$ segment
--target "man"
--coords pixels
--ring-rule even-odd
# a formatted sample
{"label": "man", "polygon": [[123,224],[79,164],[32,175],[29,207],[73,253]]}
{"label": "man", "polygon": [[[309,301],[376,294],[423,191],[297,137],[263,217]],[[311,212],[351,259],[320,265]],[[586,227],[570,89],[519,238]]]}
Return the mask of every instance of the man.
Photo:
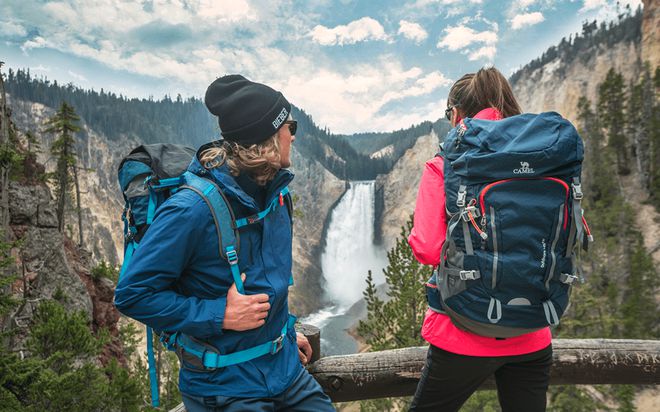
{"label": "man", "polygon": [[302,366],[311,356],[310,343],[293,329],[293,319],[288,312],[288,287],[291,279],[292,249],[291,215],[286,205],[288,188],[294,174],[284,168],[290,166],[290,145],[295,140],[296,122],[291,119],[291,106],[282,94],[263,84],[252,82],[239,75],[228,75],[215,80],[206,91],[205,102],[210,112],[218,117],[223,139],[202,146],[188,168],[189,172],[213,182],[227,200],[235,217],[233,225],[239,228],[239,244],[235,251],[224,251],[220,243],[214,215],[202,196],[192,190],[180,190],[159,207],[152,224],[142,240],[116,290],[116,306],[123,313],[175,338],[166,341],[177,351],[182,365],[179,386],[188,412],[220,410],[233,411],[330,411],[334,409],[319,385]]}

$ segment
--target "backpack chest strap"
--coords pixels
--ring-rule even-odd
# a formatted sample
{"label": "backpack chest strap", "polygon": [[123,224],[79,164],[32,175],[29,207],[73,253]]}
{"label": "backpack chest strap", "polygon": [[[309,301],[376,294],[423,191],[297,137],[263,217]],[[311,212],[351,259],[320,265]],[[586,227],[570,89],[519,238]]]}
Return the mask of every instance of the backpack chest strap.
{"label": "backpack chest strap", "polygon": [[279,206],[284,206],[284,197],[290,193],[288,187],[284,187],[280,192],[278,197],[277,195],[264,210],[258,213],[241,219],[237,219],[235,223],[235,227],[238,228],[253,224],[264,219],[267,215],[273,211]]}

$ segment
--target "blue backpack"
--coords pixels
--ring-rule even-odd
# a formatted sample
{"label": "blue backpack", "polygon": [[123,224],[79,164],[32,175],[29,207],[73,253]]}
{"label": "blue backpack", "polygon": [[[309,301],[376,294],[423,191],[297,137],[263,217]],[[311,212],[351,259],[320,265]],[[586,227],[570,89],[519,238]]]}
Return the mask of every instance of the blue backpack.
{"label": "blue backpack", "polygon": [[[238,293],[245,294],[238,261],[239,233],[240,228],[260,221],[276,208],[285,205],[293,218],[291,197],[286,186],[266,209],[254,215],[237,219],[226,197],[214,182],[186,171],[195,154],[195,149],[175,144],[153,144],[139,146],[123,159],[119,166],[118,177],[125,204],[122,219],[124,223],[124,260],[120,273],[120,279],[124,274],[139,243],[153,221],[156,212],[166,199],[178,191],[186,189],[194,191],[205,201],[212,213],[219,240],[220,256],[228,261]],[[296,318],[291,315],[278,338],[245,350],[229,354],[219,354],[215,348],[182,333],[161,334],[160,340],[167,349],[175,352],[179,358],[185,357],[187,364],[196,365],[202,372],[247,361],[279,350],[285,334]],[[157,408],[159,404],[156,364],[153,348],[153,330],[147,326],[147,350],[151,388],[152,405]],[[293,285],[293,277],[288,284]]]}
{"label": "blue backpack", "polygon": [[577,278],[583,281],[577,260],[581,246],[585,250],[592,239],[581,206],[582,193],[580,180],[584,146],[575,128],[556,112],[538,114],[523,114],[496,121],[481,120],[468,118],[448,133],[442,145],[440,154],[444,159],[446,210],[448,217],[446,239],[441,252],[441,262],[426,286],[428,303],[431,309],[448,315],[457,327],[482,336],[505,338],[520,335],[558,324],[568,305],[571,287]]}

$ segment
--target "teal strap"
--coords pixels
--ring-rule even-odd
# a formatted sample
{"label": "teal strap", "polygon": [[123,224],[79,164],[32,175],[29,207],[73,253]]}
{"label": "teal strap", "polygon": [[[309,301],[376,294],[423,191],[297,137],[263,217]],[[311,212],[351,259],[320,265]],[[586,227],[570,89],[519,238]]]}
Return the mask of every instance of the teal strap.
{"label": "teal strap", "polygon": [[154,407],[159,407],[159,392],[157,376],[156,365],[153,346],[153,333],[151,328],[147,326],[146,328],[147,336],[147,349],[149,370],[152,405]]}
{"label": "teal strap", "polygon": [[234,215],[228,202],[217,185],[211,181],[188,172],[183,175],[186,185],[181,187],[192,190],[198,194],[207,204],[212,213],[219,241],[219,253],[222,258],[226,258],[227,248],[231,246],[238,252],[238,248],[240,243],[238,233],[234,228]]}
{"label": "teal strap", "polygon": [[160,179],[159,179],[157,184],[153,185],[151,185],[152,188],[157,189],[166,188],[175,186],[179,186],[182,182],[182,179],[180,175],[179,177]]}
{"label": "teal strap", "polygon": [[124,260],[120,271],[119,278],[120,279],[122,278],[130,262],[136,248],[137,248],[137,244],[133,241],[129,242],[126,248],[124,255]]}
{"label": "teal strap", "polygon": [[165,343],[168,349],[182,347],[185,352],[201,359],[204,368],[213,369],[225,367],[245,362],[267,354],[275,354],[281,350],[285,338],[288,330],[294,327],[296,320],[295,316],[289,315],[287,321],[281,330],[280,336],[273,340],[247,349],[229,354],[222,355],[216,352],[209,351],[207,347],[199,344],[184,334],[174,334]]}
{"label": "teal strap", "polygon": [[280,193],[280,194],[273,199],[267,208],[260,212],[254,215],[245,218],[237,219],[235,224],[236,228],[238,228],[252,224],[264,219],[267,215],[278,207],[284,205],[284,197],[290,192],[287,186]]}
{"label": "teal strap", "polygon": [[155,191],[151,188],[149,190],[149,200],[148,207],[146,225],[150,225],[153,221],[155,214],[157,202],[157,195]]}
{"label": "teal strap", "polygon": [[228,246],[226,249],[226,256],[229,263],[232,275],[238,291],[241,294],[245,294],[243,282],[241,278],[240,270],[238,266],[238,257],[235,248],[232,246]]}
{"label": "teal strap", "polygon": [[294,281],[293,274],[291,274],[289,281],[288,286],[292,286],[294,285]]}

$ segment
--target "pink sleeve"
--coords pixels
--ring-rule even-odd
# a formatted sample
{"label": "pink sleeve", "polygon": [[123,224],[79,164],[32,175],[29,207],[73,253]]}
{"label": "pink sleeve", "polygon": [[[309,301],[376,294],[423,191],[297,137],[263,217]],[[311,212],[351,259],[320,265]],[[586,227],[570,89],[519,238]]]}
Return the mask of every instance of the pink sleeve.
{"label": "pink sleeve", "polygon": [[416,202],[413,227],[408,239],[414,255],[420,263],[435,266],[439,264],[441,248],[445,240],[446,230],[446,223],[443,160],[440,156],[426,162],[424,171],[421,178]]}

